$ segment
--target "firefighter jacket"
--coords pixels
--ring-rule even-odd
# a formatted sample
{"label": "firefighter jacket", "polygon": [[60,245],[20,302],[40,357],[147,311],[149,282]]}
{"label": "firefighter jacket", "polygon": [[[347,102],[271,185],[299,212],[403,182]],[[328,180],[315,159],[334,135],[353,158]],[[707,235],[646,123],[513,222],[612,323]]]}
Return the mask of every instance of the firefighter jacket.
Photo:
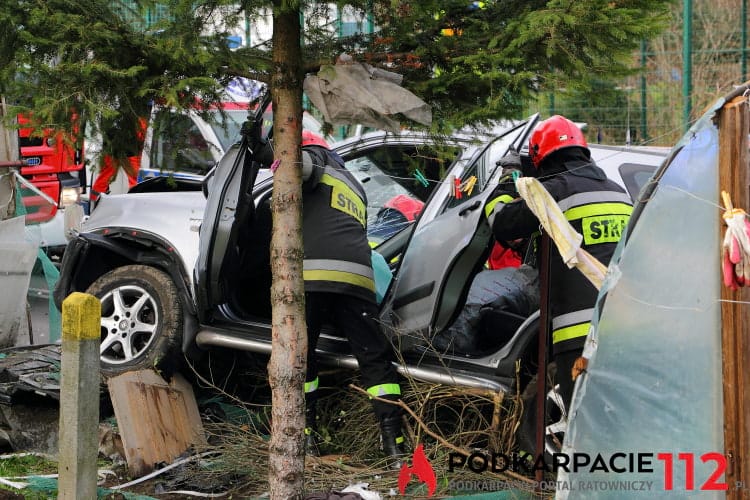
{"label": "firefighter jacket", "polygon": [[[632,203],[628,194],[617,184],[607,178],[605,173],[590,160],[577,161],[566,162],[554,169],[543,171],[542,184],[557,202],[568,221],[583,237],[581,247],[607,266],[632,212]],[[550,254],[550,300],[553,350],[555,354],[582,348],[589,328],[598,291],[577,268],[568,268],[559,253],[553,250]],[[539,231],[539,222],[523,200],[518,198],[511,201],[511,195],[500,186],[485,208],[495,238],[501,242],[530,237]]]}
{"label": "firefighter jacket", "polygon": [[303,274],[306,292],[331,292],[357,296],[374,303],[376,299],[374,277],[371,260],[371,252],[366,233],[366,194],[359,182],[344,167],[341,158],[320,146],[306,146],[303,150],[303,237],[304,251]]}

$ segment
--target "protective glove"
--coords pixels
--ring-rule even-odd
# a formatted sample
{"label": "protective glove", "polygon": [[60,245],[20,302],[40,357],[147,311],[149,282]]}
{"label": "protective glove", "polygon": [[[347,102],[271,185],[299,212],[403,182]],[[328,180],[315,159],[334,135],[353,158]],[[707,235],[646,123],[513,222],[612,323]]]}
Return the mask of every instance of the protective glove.
{"label": "protective glove", "polygon": [[722,192],[725,202],[726,212],[722,215],[727,227],[722,246],[722,271],[724,285],[734,290],[750,284],[750,221],[748,221],[746,213],[742,210],[732,208],[731,201],[726,193]]}
{"label": "protective glove", "polygon": [[572,381],[574,381],[583,373],[587,371],[588,363],[588,359],[582,356],[575,360],[574,364],[571,370]]}
{"label": "protective glove", "polygon": [[519,153],[516,149],[511,146],[508,151],[501,159],[496,162],[496,165],[501,167],[504,169],[503,172],[505,175],[506,170],[521,170],[521,158]]}
{"label": "protective glove", "polygon": [[257,146],[255,152],[253,159],[257,162],[261,164],[265,168],[269,168],[274,160],[274,154],[273,145],[272,141],[259,141]]}
{"label": "protective glove", "polygon": [[515,169],[504,169],[501,174],[501,176],[498,180],[498,185],[502,186],[502,189],[510,193],[515,193],[517,196],[517,192],[515,186],[515,180],[514,173],[517,173],[517,177],[521,177],[522,175],[520,171]]}
{"label": "protective glove", "polygon": [[723,254],[722,263],[724,283],[727,286],[735,290],[739,287],[750,283],[750,222],[747,221],[744,211],[734,211],[735,213],[729,218],[724,217],[728,225],[723,244]]}

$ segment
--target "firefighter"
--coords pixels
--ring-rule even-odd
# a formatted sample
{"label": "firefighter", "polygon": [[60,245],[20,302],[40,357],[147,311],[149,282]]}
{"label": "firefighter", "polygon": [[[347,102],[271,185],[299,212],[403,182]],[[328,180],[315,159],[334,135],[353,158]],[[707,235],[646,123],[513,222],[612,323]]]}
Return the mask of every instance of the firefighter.
{"label": "firefighter", "polygon": [[[307,373],[305,385],[306,409],[306,452],[317,455],[316,408],[318,381],[318,369],[315,351],[322,325],[326,322],[331,323],[348,338],[352,351],[358,362],[362,381],[370,395],[389,400],[399,400],[401,392],[397,373],[392,362],[394,358],[391,345],[378,326],[374,276],[366,230],[366,195],[361,185],[345,167],[342,159],[330,149],[324,139],[308,131],[302,132],[303,179],[303,233],[304,255],[303,269],[308,335]],[[399,406],[372,399],[372,406],[380,424],[383,451],[393,467],[399,467],[401,458],[405,453],[401,426],[402,414]]]}
{"label": "firefighter", "polygon": [[[608,179],[604,171],[598,167],[592,159],[583,134],[575,124],[563,116],[555,115],[539,124],[532,133],[529,144],[529,152],[532,164],[531,173],[536,176],[556,201],[570,224],[583,236],[582,247],[607,266],[632,212],[632,204],[629,196],[619,185]],[[550,305],[552,353],[556,366],[555,380],[567,410],[571,400],[574,384],[571,372],[575,360],[581,355],[590,324],[598,291],[578,269],[566,266],[558,252],[550,252]],[[522,199],[498,189],[484,208],[496,240],[502,244],[521,238],[530,237],[539,230],[539,222]],[[521,158],[515,155],[519,169]]]}
{"label": "firefighter", "polygon": [[[96,178],[92,184],[89,198],[95,205],[99,200],[101,193],[108,193],[110,185],[118,175],[118,171],[122,169],[127,177],[128,190],[133,187],[138,183],[138,174],[141,160],[140,156],[145,138],[148,125],[148,120],[142,117],[137,120],[137,128],[135,134],[137,149],[134,156],[130,150],[126,160],[119,161],[108,154],[103,157],[100,170]],[[112,142],[112,137],[121,130],[119,125],[109,130],[108,142]]]}

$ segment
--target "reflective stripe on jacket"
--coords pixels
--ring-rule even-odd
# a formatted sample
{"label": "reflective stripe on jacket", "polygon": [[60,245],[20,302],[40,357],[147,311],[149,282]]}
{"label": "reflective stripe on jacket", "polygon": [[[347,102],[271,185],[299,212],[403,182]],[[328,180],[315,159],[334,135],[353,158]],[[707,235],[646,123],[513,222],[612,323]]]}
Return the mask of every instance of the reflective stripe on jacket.
{"label": "reflective stripe on jacket", "polygon": [[303,274],[306,292],[330,292],[356,295],[375,303],[375,286],[371,260],[371,252],[366,233],[366,196],[361,184],[325,148],[309,146],[303,149],[313,159],[313,169],[310,176],[303,184],[303,235],[304,251]]}
{"label": "reflective stripe on jacket", "polygon": [[[577,171],[561,170],[552,176],[542,180],[543,185],[557,202],[567,219],[576,230],[584,236],[581,247],[607,266],[623,233],[632,211],[632,204],[629,196],[618,184],[606,178],[602,170],[592,163]],[[598,291],[578,269],[567,268],[558,252],[553,250],[551,254],[550,281],[550,300],[552,323],[552,339],[556,353],[581,348],[588,332]],[[539,222],[523,200],[515,200],[499,206],[493,206],[491,227],[497,241],[507,241],[530,237],[539,229]],[[498,193],[498,199],[507,193]]]}

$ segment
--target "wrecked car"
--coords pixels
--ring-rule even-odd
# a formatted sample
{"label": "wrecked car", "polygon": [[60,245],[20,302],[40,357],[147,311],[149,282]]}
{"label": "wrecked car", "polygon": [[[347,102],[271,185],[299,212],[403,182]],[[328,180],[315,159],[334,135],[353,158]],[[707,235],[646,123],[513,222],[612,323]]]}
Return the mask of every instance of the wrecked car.
{"label": "wrecked car", "polygon": [[[206,180],[184,184],[184,192],[149,192],[146,185],[129,194],[105,197],[67,247],[55,296],[58,308],[67,294],[76,291],[92,293],[102,301],[100,363],[105,374],[168,364],[181,350],[190,356],[215,346],[267,354],[271,353],[271,323],[269,246],[272,173],[253,161],[251,139],[247,137],[230,148]],[[390,265],[393,279],[380,305],[381,326],[399,352],[398,372],[423,381],[503,392],[516,391],[518,362],[533,374],[537,348],[538,312],[528,316],[494,314],[494,337],[484,342],[481,353],[443,353],[429,348],[431,338],[450,327],[464,306],[473,277],[483,269],[494,240],[482,210],[502,174],[497,162],[513,147],[525,155],[528,138],[539,118],[535,116],[511,124],[495,137],[481,144],[470,138],[457,136],[438,141],[420,133],[373,133],[336,143],[333,147],[364,186],[368,199],[368,221],[374,246]],[[667,153],[591,145],[595,161],[634,196],[662,162]],[[324,330],[317,347],[320,362],[353,369],[357,366],[345,336],[330,328]],[[412,218],[405,216],[396,230],[383,231],[378,222],[397,196],[409,196],[422,204]]]}

